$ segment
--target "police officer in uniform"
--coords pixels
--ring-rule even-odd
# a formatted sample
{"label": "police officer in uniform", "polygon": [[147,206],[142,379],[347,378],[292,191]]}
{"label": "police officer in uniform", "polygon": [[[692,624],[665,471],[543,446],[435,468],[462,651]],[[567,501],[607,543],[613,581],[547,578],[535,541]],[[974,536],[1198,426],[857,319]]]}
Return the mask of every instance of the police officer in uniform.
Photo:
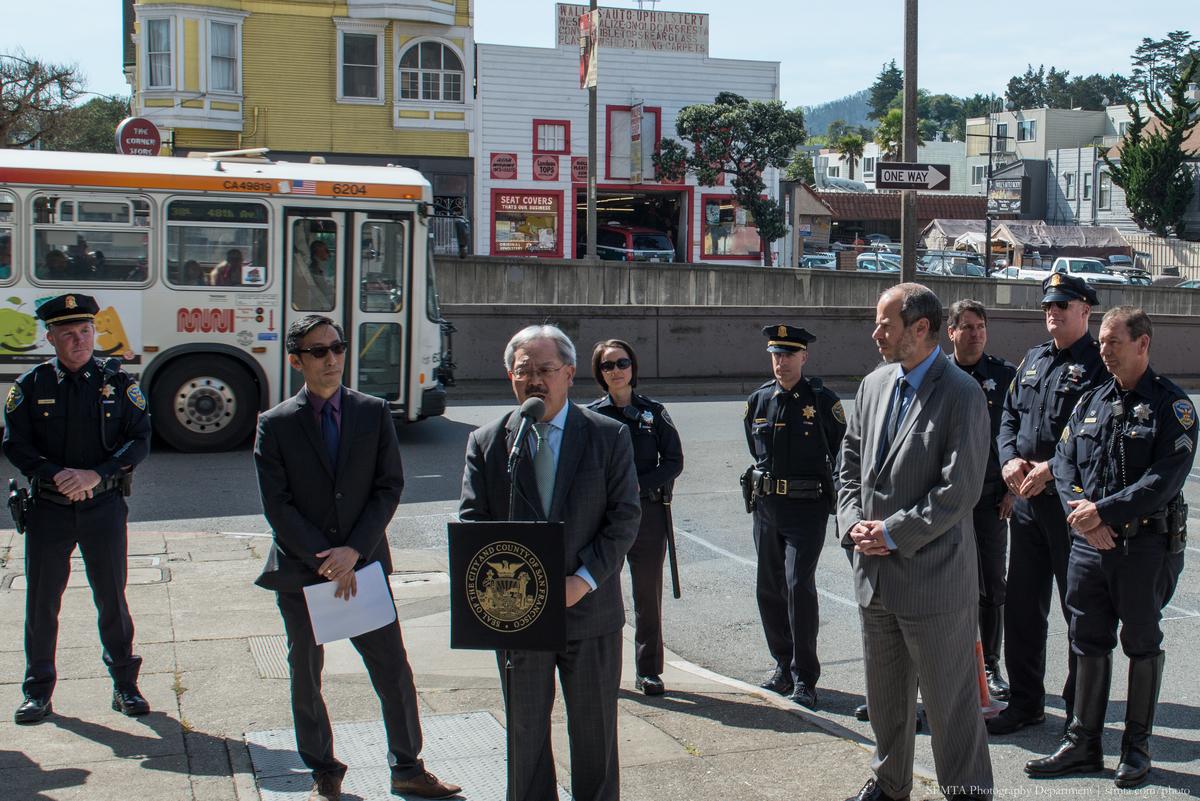
{"label": "police officer in uniform", "polygon": [[846,431],[846,417],[836,393],[824,387],[819,378],[802,378],[808,346],[816,337],[800,327],[775,325],[764,328],[775,379],[761,386],[748,399],[744,419],[747,442],[754,463],[742,477],[743,493],[753,514],[753,530],[758,559],[757,599],[768,647],[777,666],[772,677],[761,687],[790,697],[793,702],[815,709],[820,668],[817,652],[819,614],[815,575],[830,512],[835,510],[836,494],[832,481],[834,461]]}
{"label": "police officer in uniform", "polygon": [[[1069,625],[1070,615],[1066,602],[1067,564],[1070,548],[1069,530],[1050,467],[1057,441],[1073,408],[1084,393],[1106,380],[1098,342],[1087,328],[1091,309],[1098,301],[1095,290],[1080,278],[1055,272],[1044,281],[1042,306],[1052,340],[1028,350],[1005,397],[998,444],[1003,480],[1017,497],[1010,521],[1010,549],[1005,608],[1005,660],[1011,687],[1008,708],[986,723],[989,733],[1004,734],[1044,722],[1044,684],[1051,582],[1057,585],[1062,614]],[[1075,690],[1075,657],[1068,651],[1068,677],[1061,694],[1068,710],[1072,708]]]}
{"label": "police officer in uniform", "polygon": [[1000,667],[1006,582],[1005,577],[1008,523],[1016,497],[1003,482],[996,437],[999,433],[1004,396],[1015,376],[1016,368],[1007,361],[983,352],[987,342],[987,310],[979,301],[963,299],[949,307],[948,330],[953,349],[953,363],[978,381],[986,397],[992,440],[982,494],[973,515],[979,562],[979,628],[989,692],[994,699],[1005,701],[1009,699],[1009,686],[1002,678]]}
{"label": "police officer in uniform", "polygon": [[611,339],[596,344],[592,359],[592,375],[607,395],[587,406],[592,410],[626,424],[631,434],[641,499],[642,516],[637,538],[626,556],[630,568],[635,621],[635,688],[647,695],[663,695],[666,689],[661,677],[664,667],[664,649],[662,627],[663,570],[671,524],[668,507],[675,478],[682,472],[684,462],[680,437],[663,405],[633,391],[637,384],[638,365],[635,350],[623,340]]}
{"label": "police officer in uniform", "polygon": [[25,642],[27,665],[23,689],[25,699],[16,712],[16,723],[34,723],[52,713],[51,698],[56,682],[55,658],[60,602],[70,574],[70,556],[78,544],[99,614],[99,631],[105,663],[114,681],[113,708],[127,715],[147,714],[149,706],[136,685],[142,658],[132,652],[134,628],[125,597],[127,562],[127,496],[133,468],[147,457],[152,433],[146,402],[134,379],[113,359],[103,361],[93,356],[97,302],[87,295],[69,294],[47,300],[37,311],[57,356],[19,377],[7,398],[3,453],[29,480],[31,493],[26,532],[26,571],[27,583]]}
{"label": "police officer in uniform", "polygon": [[1196,412],[1184,391],[1148,366],[1152,327],[1143,309],[1120,305],[1104,315],[1100,331],[1101,354],[1113,378],[1084,395],[1071,416],[1057,448],[1055,479],[1073,534],[1068,573],[1067,601],[1073,613],[1071,646],[1078,659],[1078,686],[1070,728],[1056,754],[1027,763],[1026,774],[1037,778],[1104,770],[1101,741],[1112,674],[1112,654],[1120,627],[1120,642],[1129,662],[1125,726],[1115,786],[1132,789],[1144,783],[1151,766],[1149,745],[1165,659],[1162,648],[1161,611],[1172,596],[1183,564],[1187,508],[1181,491],[1192,467],[1197,439]]}

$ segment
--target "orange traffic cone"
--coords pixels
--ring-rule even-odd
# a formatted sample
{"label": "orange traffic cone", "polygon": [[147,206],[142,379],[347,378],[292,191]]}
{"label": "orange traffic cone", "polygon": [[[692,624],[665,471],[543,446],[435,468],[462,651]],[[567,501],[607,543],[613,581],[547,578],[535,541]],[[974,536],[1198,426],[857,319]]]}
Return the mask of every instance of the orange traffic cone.
{"label": "orange traffic cone", "polygon": [[1003,702],[996,701],[991,698],[988,686],[982,647],[982,643],[977,636],[975,647],[978,681],[979,685],[982,711],[985,720],[989,720],[997,716],[1008,705]]}

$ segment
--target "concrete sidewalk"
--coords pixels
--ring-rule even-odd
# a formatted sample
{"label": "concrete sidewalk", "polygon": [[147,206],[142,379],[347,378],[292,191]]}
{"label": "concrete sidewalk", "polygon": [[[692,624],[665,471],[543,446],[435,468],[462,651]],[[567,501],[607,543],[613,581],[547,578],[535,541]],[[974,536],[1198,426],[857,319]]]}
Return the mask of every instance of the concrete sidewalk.
{"label": "concrete sidewalk", "polygon": [[[101,660],[95,609],[79,562],[62,607],[53,716],[38,725],[16,726],[10,716],[22,699],[24,603],[24,539],[13,532],[0,532],[0,795],[5,799],[130,799],[224,801],[303,799],[310,783],[286,745],[291,727],[284,632],[273,594],[253,585],[270,544],[262,534],[131,532],[129,598],[137,630],[136,649],[144,659],[140,687],[154,710],[142,718],[127,718],[111,710],[111,684]],[[619,723],[622,799],[643,799],[841,799],[853,797],[869,775],[869,746],[851,731],[760,689],[713,674],[668,652],[667,696],[652,699],[633,692],[631,629],[627,629]],[[493,653],[449,649],[449,592],[445,557],[436,552],[395,550],[391,581],[420,698],[429,769],[464,788],[463,797],[477,801],[503,801],[502,705]],[[388,798],[351,779],[386,767],[385,748],[378,740],[379,705],[357,654],[346,641],[327,647],[324,689],[341,757],[352,765],[343,799]],[[555,748],[561,785],[571,786],[564,714],[560,704],[555,717]],[[916,780],[913,799],[942,798],[930,781]],[[472,738],[454,735],[463,726],[473,730]]]}

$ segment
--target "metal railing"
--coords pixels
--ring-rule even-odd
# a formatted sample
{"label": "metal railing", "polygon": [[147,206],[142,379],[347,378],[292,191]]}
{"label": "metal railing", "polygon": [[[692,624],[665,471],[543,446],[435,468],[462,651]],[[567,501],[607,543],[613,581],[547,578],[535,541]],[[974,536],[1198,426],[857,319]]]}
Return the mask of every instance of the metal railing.
{"label": "metal railing", "polygon": [[430,233],[433,239],[433,251],[435,255],[458,255],[459,250],[455,230],[455,223],[458,218],[446,216],[433,216],[429,218]]}

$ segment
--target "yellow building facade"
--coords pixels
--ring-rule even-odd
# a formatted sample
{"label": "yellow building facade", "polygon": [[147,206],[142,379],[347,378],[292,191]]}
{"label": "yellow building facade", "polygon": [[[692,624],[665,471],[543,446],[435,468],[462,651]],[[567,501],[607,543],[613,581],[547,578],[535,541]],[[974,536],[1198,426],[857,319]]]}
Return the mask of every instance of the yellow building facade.
{"label": "yellow building facade", "polygon": [[168,154],[266,147],[274,159],[306,161],[317,156],[330,163],[393,164],[418,169],[431,180],[440,214],[468,214],[471,207],[475,124],[475,56],[472,0],[194,0],[188,3],[126,0],[127,38],[126,74],[133,91],[133,114],[153,120],[163,132]]}

